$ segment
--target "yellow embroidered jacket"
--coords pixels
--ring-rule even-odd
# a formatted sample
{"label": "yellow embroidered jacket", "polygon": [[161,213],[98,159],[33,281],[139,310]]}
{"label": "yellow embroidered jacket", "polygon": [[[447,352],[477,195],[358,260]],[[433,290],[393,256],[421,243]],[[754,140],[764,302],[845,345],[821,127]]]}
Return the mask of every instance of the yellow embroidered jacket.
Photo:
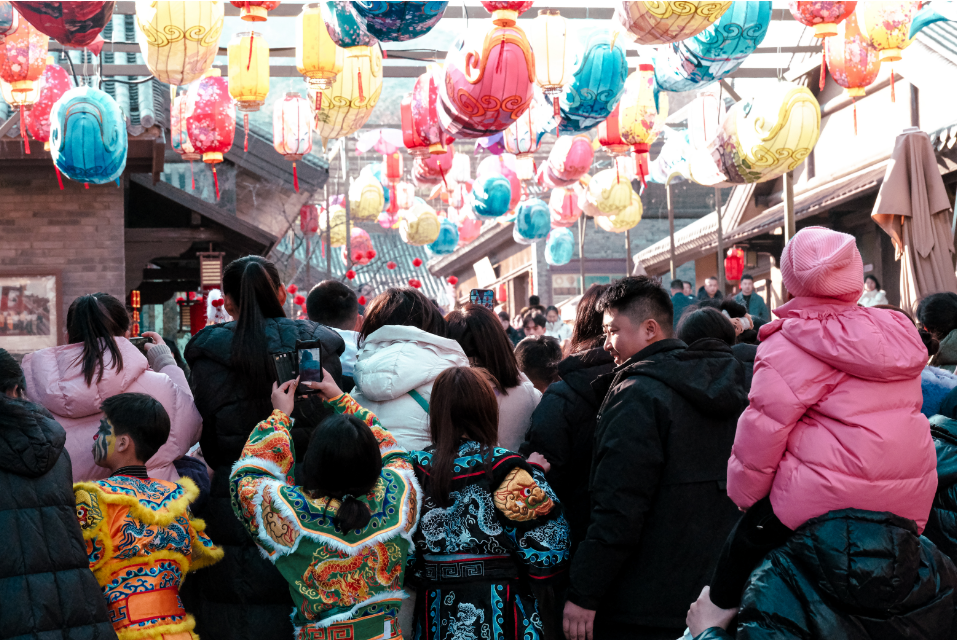
{"label": "yellow embroidered jacket", "polygon": [[189,518],[188,506],[198,495],[198,489],[191,480],[182,477],[178,484],[152,479],[144,480],[128,476],[114,476],[103,480],[74,484],[76,508],[92,570],[103,590],[114,628],[120,640],[194,640],[198,637],[192,632],[196,622],[185,612],[178,592],[186,573],[213,564],[224,555],[203,532],[205,525],[201,520]]}

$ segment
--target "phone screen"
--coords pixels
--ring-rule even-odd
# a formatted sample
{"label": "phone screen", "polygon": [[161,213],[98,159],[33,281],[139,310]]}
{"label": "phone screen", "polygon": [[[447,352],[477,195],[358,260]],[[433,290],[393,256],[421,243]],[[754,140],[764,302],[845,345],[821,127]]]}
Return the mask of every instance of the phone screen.
{"label": "phone screen", "polygon": [[485,289],[472,289],[470,292],[470,303],[483,306],[491,310],[494,310],[495,302],[495,294],[493,290]]}
{"label": "phone screen", "polygon": [[298,350],[299,363],[299,372],[300,382],[322,382],[322,372],[321,349],[318,347]]}

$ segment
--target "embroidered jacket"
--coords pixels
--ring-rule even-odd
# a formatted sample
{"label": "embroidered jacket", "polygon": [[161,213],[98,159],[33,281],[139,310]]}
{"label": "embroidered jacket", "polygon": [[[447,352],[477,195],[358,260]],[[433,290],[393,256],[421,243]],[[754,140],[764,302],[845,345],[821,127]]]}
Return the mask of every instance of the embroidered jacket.
{"label": "embroidered jacket", "polygon": [[114,628],[120,640],[167,639],[184,640],[195,639],[193,617],[185,612],[178,592],[186,573],[213,564],[224,555],[203,532],[205,525],[201,520],[189,518],[188,506],[198,495],[198,489],[191,480],[184,478],[176,484],[154,479],[143,479],[127,476],[113,476],[103,480],[75,484],[76,512],[85,541],[91,569],[103,590]]}
{"label": "embroidered jacket", "polygon": [[296,606],[293,616],[296,639],[307,640],[339,636],[360,639],[400,636],[396,618],[401,600],[407,596],[402,589],[406,563],[419,510],[418,487],[406,455],[387,430],[381,427],[375,415],[359,406],[349,395],[344,394],[326,403],[340,414],[355,414],[371,427],[383,457],[383,469],[374,489],[359,499],[369,507],[373,517],[363,530],[340,531],[332,520],[341,504],[336,499],[312,497],[294,482],[294,456],[289,417],[277,410],[253,430],[239,460],[234,465],[230,481],[233,508],[266,557],[273,562],[289,583]]}

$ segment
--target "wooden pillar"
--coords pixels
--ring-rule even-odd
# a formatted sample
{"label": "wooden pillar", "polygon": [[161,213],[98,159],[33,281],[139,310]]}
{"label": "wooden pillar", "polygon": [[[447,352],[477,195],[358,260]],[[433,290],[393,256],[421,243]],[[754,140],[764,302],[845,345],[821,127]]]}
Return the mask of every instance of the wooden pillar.
{"label": "wooden pillar", "polygon": [[669,257],[670,275],[671,280],[676,279],[676,251],[675,242],[674,213],[671,184],[669,180],[666,184],[666,191],[669,227],[670,251]]}
{"label": "wooden pillar", "polygon": [[723,234],[722,205],[720,189],[717,185],[714,189],[715,208],[717,217],[717,267],[718,289],[721,292],[722,296],[726,295],[726,281],[724,265],[724,243]]}
{"label": "wooden pillar", "polygon": [[632,275],[634,270],[632,255],[630,233],[630,229],[625,231],[626,264],[626,276]]}

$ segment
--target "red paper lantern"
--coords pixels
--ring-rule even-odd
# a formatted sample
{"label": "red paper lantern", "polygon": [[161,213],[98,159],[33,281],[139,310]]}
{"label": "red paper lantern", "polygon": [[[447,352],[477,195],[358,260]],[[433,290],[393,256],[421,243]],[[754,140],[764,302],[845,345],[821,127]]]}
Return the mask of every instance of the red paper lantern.
{"label": "red paper lantern", "polygon": [[354,279],[356,277],[356,273],[355,271],[350,269],[345,273],[346,277],[350,280]]}
{"label": "red paper lantern", "polygon": [[366,305],[367,300],[365,296],[359,296],[357,300],[358,304],[362,306]]}
{"label": "red paper lantern", "polygon": [[300,212],[300,225],[302,233],[313,234],[318,233],[319,224],[320,208],[314,204],[306,204],[301,207]]}
{"label": "red paper lantern", "polygon": [[72,48],[81,49],[86,48],[98,56],[105,41],[99,34],[111,18],[116,2],[108,1],[92,1],[86,0],[53,3],[42,1],[17,1],[13,2],[20,15],[42,33],[53,38],[62,45]]}
{"label": "red paper lantern", "polygon": [[204,162],[213,165],[213,170],[216,198],[219,199],[219,186],[215,165],[223,161],[223,156],[232,146],[235,133],[236,118],[234,102],[228,91],[228,79],[221,77],[221,71],[215,68],[206,71],[200,81],[189,90],[187,101],[187,115],[186,122],[189,139],[197,153],[201,153]]}
{"label": "red paper lantern", "polygon": [[789,7],[793,17],[799,22],[814,29],[814,35],[819,38],[826,38],[837,34],[837,24],[844,20],[855,11],[857,1],[806,1],[790,0]]}
{"label": "red paper lantern", "polygon": [[306,303],[306,297],[300,294],[295,296],[293,301],[295,305],[301,306]]}
{"label": "red paper lantern", "polygon": [[745,255],[742,248],[734,247],[728,250],[724,263],[725,269],[725,275],[727,280],[736,281],[740,280],[743,274]]}
{"label": "red paper lantern", "polygon": [[455,276],[450,276],[447,280],[448,283],[453,286],[457,285],[459,281],[457,277]]}
{"label": "red paper lantern", "polygon": [[417,268],[421,266],[423,262],[420,258],[416,257],[413,261],[413,266]]}
{"label": "red paper lantern", "polygon": [[855,136],[857,133],[856,98],[865,96],[865,87],[873,83],[880,71],[881,63],[878,50],[860,28],[856,15],[852,14],[841,24],[837,26],[838,35],[826,39],[824,46],[827,66],[833,79],[844,88],[853,101]]}
{"label": "red paper lantern", "polygon": [[397,265],[394,261],[389,261],[386,266],[389,270],[393,270],[396,269]]}
{"label": "red paper lantern", "polygon": [[439,86],[435,73],[439,67],[434,67],[418,78],[411,93],[407,94],[401,104],[401,115],[404,144],[412,157],[424,157],[434,154],[445,153],[447,144],[451,143],[453,138],[445,133],[440,126],[436,105],[439,99]]}
{"label": "red paper lantern", "polygon": [[403,162],[401,153],[397,151],[390,154],[383,154],[383,160],[385,167],[385,176],[388,182],[395,183],[401,181],[403,173]]}
{"label": "red paper lantern", "polygon": [[231,0],[232,5],[241,9],[240,16],[243,21],[260,22],[267,20],[268,11],[274,10],[280,5],[280,1],[276,0],[246,1],[236,0]]}
{"label": "red paper lantern", "polygon": [[47,64],[40,81],[40,88],[39,95],[31,110],[26,113],[27,121],[27,126],[31,136],[36,140],[44,143],[44,148],[49,149],[50,127],[50,113],[53,105],[65,92],[73,87],[72,79],[62,67],[54,64]]}
{"label": "red paper lantern", "polygon": [[409,286],[417,289],[421,288],[422,284],[420,280],[414,279],[410,279],[409,282]]}
{"label": "red paper lantern", "polygon": [[[39,80],[46,66],[49,38],[37,29],[28,20],[19,20],[16,30],[4,36],[0,41],[0,79],[10,84],[15,100],[20,96],[28,94],[34,90],[35,82]],[[20,131],[26,154],[30,153],[26,127],[25,105],[20,102]]]}
{"label": "red paper lantern", "polygon": [[294,284],[290,284],[287,288],[288,293],[291,294],[296,294],[298,290],[298,287]]}
{"label": "red paper lantern", "polygon": [[377,255],[375,250],[370,250],[366,252],[366,257],[369,261],[370,260],[374,259]]}

